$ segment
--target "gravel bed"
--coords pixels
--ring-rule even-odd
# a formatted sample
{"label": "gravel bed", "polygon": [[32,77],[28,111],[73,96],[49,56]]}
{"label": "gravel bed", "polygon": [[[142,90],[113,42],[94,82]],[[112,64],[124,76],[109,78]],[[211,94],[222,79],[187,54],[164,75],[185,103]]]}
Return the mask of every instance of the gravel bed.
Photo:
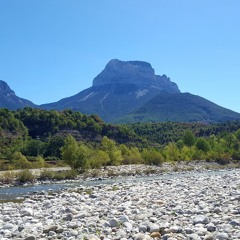
{"label": "gravel bed", "polygon": [[196,240],[217,240],[240,239],[240,169],[222,170],[217,174],[206,173],[193,175],[183,174],[166,179],[154,179],[135,182],[125,182],[107,185],[81,186],[51,194],[44,192],[30,196],[22,202],[17,203],[11,202],[1,203],[0,210],[0,239],[23,239],[27,240],[42,239],[64,239],[68,240],[75,239],[118,239],[122,240],[131,239],[137,240],[150,239],[179,240],[183,239]]}

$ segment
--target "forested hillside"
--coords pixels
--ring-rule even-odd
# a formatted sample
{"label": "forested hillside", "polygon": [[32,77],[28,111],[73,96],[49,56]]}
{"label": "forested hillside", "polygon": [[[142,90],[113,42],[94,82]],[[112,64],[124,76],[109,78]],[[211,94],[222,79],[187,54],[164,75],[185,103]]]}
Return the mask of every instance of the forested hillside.
{"label": "forested hillside", "polygon": [[96,168],[107,165],[131,164],[135,163],[160,164],[164,161],[214,160],[225,163],[232,159],[240,160],[240,121],[232,121],[216,124],[188,123],[167,122],[163,123],[149,123],[122,125],[105,124],[97,115],[92,115],[88,116],[71,110],[57,111],[53,110],[51,111],[29,108],[25,108],[17,111],[12,111],[5,109],[0,109],[0,169],[41,167],[45,165],[47,161],[58,163],[62,160],[73,168]]}

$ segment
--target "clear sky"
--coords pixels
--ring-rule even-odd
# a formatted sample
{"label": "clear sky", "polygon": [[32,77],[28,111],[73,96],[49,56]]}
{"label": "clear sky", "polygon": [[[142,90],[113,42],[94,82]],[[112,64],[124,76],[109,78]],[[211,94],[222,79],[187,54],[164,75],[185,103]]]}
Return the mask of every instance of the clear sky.
{"label": "clear sky", "polygon": [[177,83],[181,91],[199,95],[224,107],[240,112],[240,6],[240,0],[204,0],[198,1],[188,0],[50,0],[0,0],[0,79],[6,81],[19,97],[27,98],[37,104],[53,102],[71,96],[92,85],[93,78],[102,71],[109,60],[115,58],[125,61],[132,60],[148,61],[152,65],[158,75],[166,74],[172,81]]}

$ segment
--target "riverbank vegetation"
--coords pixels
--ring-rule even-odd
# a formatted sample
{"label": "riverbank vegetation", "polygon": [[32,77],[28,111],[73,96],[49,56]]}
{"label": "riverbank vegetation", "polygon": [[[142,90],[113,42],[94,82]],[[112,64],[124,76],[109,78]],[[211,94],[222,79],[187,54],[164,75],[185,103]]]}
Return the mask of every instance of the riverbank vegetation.
{"label": "riverbank vegetation", "polygon": [[131,164],[138,164],[159,165],[166,161],[176,162],[197,160],[216,161],[222,164],[226,164],[231,160],[240,161],[240,121],[233,121],[214,124],[194,123],[176,123],[172,122],[158,123],[148,123],[124,125],[116,125],[104,123],[98,116],[94,115],[89,116],[71,110],[57,111],[54,110],[50,111],[38,109],[26,108],[16,111],[12,111],[5,109],[0,109],[0,170],[27,169],[49,167],[53,165],[62,166],[67,164],[73,169],[77,169],[83,171],[87,169],[98,168],[114,165]]}

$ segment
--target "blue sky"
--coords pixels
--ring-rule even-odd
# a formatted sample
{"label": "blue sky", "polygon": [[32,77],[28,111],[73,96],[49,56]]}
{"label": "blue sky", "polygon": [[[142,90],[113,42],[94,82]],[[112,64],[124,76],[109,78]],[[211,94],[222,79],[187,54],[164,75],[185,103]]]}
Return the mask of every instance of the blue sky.
{"label": "blue sky", "polygon": [[0,79],[6,81],[18,96],[28,99],[38,104],[53,102],[65,97],[71,96],[92,85],[93,78],[102,71],[109,60],[115,58],[122,60],[138,60],[150,62],[158,75],[166,74],[172,81],[176,82],[182,92],[190,92],[208,99],[224,107],[240,112],[240,65],[240,13],[240,0],[203,0],[199,1],[183,0],[77,0],[0,0]]}

